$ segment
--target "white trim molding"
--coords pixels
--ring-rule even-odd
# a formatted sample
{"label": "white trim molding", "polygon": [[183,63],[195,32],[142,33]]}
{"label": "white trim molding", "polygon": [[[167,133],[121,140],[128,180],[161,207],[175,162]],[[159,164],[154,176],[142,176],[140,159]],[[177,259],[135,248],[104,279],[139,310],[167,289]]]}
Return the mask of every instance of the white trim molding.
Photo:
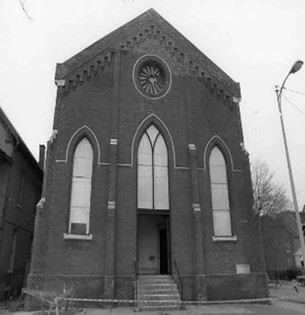
{"label": "white trim molding", "polygon": [[115,210],[116,204],[116,202],[114,201],[108,201],[108,210]]}
{"label": "white trim molding", "polygon": [[[101,163],[100,161],[100,157],[101,153],[100,152],[100,148],[98,140],[94,132],[88,126],[84,125],[76,130],[71,137],[69,141],[66,149],[65,158],[63,159],[57,159],[56,162],[59,163],[67,163],[68,161],[68,156],[70,148],[70,146],[74,137],[82,130],[85,129],[89,132],[90,132],[93,137],[95,140],[97,146],[98,156],[98,164],[104,165],[105,163]],[[108,164],[108,163],[106,164],[107,166]]]}
{"label": "white trim molding", "polygon": [[[132,75],[132,79],[135,87],[136,89],[140,94],[148,99],[157,100],[162,98],[166,96],[169,92],[171,88],[172,82],[172,75],[171,70],[165,60],[159,56],[155,54],[145,54],[138,58],[133,67]],[[158,97],[151,97],[147,95],[144,94],[138,87],[136,83],[135,74],[135,70],[137,66],[138,63],[143,59],[148,57],[152,57],[156,59],[160,59],[168,70],[169,74],[169,84],[166,92]]]}
{"label": "white trim molding", "polygon": [[42,197],[37,204],[36,207],[42,209],[44,208],[44,205],[46,201],[45,197]]}
{"label": "white trim molding", "polygon": [[110,139],[110,145],[117,145],[118,143],[118,139]]}
{"label": "white trim molding", "polygon": [[61,80],[55,80],[55,84],[58,86],[65,86],[65,80],[63,79],[59,79]]}
{"label": "white trim molding", "polygon": [[232,103],[239,104],[241,102],[241,98],[240,98],[233,96],[232,101],[234,102]]}
{"label": "white trim molding", "polygon": [[235,169],[233,164],[233,160],[231,152],[229,148],[225,142],[220,136],[216,135],[215,135],[210,138],[210,139],[207,143],[204,150],[203,159],[203,170],[205,170],[207,169],[206,162],[207,154],[207,150],[210,145],[210,144],[214,139],[218,139],[216,140],[222,143],[222,144],[225,148],[229,156],[229,160],[230,160],[229,164],[231,165],[231,171],[237,172],[241,172],[244,170],[239,169]]}
{"label": "white trim molding", "polygon": [[63,238],[67,240],[91,240],[93,239],[92,234],[87,235],[81,234],[72,234],[64,233]]}
{"label": "white trim molding", "polygon": [[58,133],[58,130],[57,129],[53,129],[51,137],[50,136],[49,140],[52,144],[54,141],[54,139],[55,141]]}
{"label": "white trim molding", "polygon": [[249,156],[249,154],[245,147],[245,146],[244,142],[240,142],[240,146],[243,152],[248,156]]}
{"label": "white trim molding", "polygon": [[192,206],[194,214],[196,212],[201,212],[201,208],[199,203],[193,203]]}
{"label": "white trim molding", "polygon": [[218,242],[231,241],[235,241],[233,242],[237,241],[237,236],[214,236],[212,237],[213,241],[214,242]]}
{"label": "white trim molding", "polygon": [[196,151],[196,147],[195,144],[188,144],[189,151],[192,152]]}
{"label": "white trim molding", "polygon": [[163,126],[167,133],[170,139],[170,144],[172,148],[173,155],[173,159],[174,169],[178,169],[189,170],[191,169],[188,167],[181,166],[181,167],[176,166],[176,157],[174,144],[172,136],[169,130],[165,124],[162,120],[162,119],[157,116],[157,115],[152,113],[148,116],[140,123],[135,132],[133,137],[131,149],[131,163],[129,164],[122,164],[122,166],[128,166],[133,167],[134,149],[135,140],[141,127],[145,122],[153,117],[157,119],[162,126]]}

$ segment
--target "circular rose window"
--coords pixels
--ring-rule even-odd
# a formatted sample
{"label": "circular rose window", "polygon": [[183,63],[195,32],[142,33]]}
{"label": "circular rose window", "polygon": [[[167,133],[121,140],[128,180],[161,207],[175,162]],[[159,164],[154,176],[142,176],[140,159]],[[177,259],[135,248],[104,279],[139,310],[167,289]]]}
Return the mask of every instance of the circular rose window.
{"label": "circular rose window", "polygon": [[156,56],[152,55],[146,55],[138,59],[134,67],[133,75],[133,79],[136,87],[139,92],[143,95],[149,98],[157,99],[162,97],[166,95],[169,90],[171,81],[170,71],[167,65],[163,60]]}

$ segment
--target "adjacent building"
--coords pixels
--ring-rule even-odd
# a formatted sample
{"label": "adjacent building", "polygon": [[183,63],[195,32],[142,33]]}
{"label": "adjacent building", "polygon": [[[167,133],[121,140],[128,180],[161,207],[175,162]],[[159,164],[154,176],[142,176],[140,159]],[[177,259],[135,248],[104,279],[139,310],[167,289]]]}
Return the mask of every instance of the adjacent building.
{"label": "adjacent building", "polygon": [[244,148],[239,106],[240,86],[159,15],[154,10],[150,10],[93,44],[63,63],[57,65],[56,75],[57,93],[53,135],[48,147],[43,196],[44,203],[38,211],[31,269],[27,283],[29,289],[56,290],[73,287],[76,297],[87,298],[134,299],[134,277],[168,275],[177,281],[177,266],[183,285],[182,300],[211,300],[264,297],[268,294],[264,259],[257,218],[252,215],[252,191],[248,155]]}
{"label": "adjacent building", "polygon": [[[285,211],[273,217],[267,215],[261,217],[261,227],[264,247],[264,251],[267,271],[272,276],[276,269],[284,273],[290,270],[304,267],[302,257],[298,232],[295,214],[293,211]],[[302,224],[305,225],[305,213],[300,211],[300,216]]]}
{"label": "adjacent building", "polygon": [[[0,109],[0,299],[6,298],[19,293],[24,283],[24,278],[29,266],[31,247],[33,235],[36,207],[41,195],[43,173],[41,168],[1,108]],[[40,151],[43,153],[43,146]]]}

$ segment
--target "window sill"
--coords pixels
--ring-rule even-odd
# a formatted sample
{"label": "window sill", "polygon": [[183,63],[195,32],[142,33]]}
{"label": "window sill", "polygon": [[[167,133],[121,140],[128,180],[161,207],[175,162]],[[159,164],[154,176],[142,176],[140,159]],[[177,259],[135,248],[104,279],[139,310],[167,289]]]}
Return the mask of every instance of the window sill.
{"label": "window sill", "polygon": [[92,234],[87,235],[79,234],[72,234],[64,233],[64,234],[63,238],[69,240],[91,240],[93,239]]}
{"label": "window sill", "polygon": [[237,236],[214,236],[212,237],[213,241],[213,242],[217,242],[230,241],[237,241]]}

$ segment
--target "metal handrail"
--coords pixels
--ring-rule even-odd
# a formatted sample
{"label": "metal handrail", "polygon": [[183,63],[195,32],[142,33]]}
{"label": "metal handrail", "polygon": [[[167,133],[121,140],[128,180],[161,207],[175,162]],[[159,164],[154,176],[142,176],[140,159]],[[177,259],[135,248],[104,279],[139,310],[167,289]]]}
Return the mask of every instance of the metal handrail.
{"label": "metal handrail", "polygon": [[179,269],[177,263],[175,259],[173,259],[173,264],[176,270],[176,271],[178,278],[178,283],[180,284],[178,284],[181,297],[181,300],[183,300],[183,284],[180,274]]}
{"label": "metal handrail", "polygon": [[134,303],[134,307],[136,307],[137,295],[137,262],[135,258],[133,262],[134,272],[134,298],[135,302]]}

